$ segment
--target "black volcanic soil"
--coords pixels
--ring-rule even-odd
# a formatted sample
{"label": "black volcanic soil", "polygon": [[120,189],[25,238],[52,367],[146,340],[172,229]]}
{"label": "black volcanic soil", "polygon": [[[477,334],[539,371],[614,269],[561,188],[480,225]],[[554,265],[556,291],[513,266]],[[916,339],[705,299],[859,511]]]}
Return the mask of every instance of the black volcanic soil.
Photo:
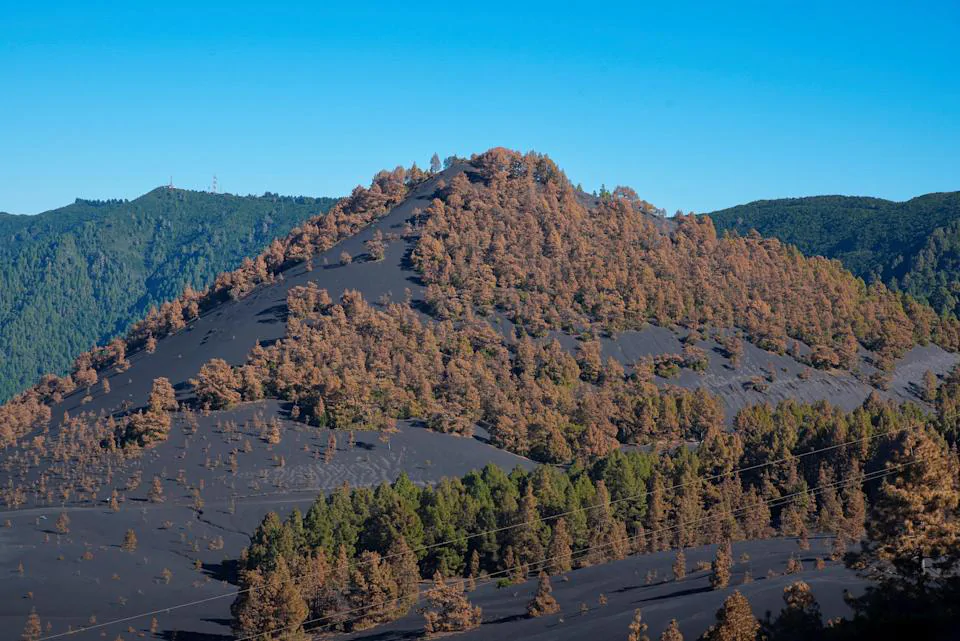
{"label": "black volcanic soil", "polygon": [[[530,461],[487,445],[479,439],[443,435],[404,421],[386,442],[373,432],[355,432],[355,446],[349,447],[349,433],[335,432],[338,447],[331,463],[323,462],[329,432],[283,419],[282,441],[269,446],[254,426],[256,416],[266,421],[283,413],[276,402],[264,401],[197,418],[197,432],[180,414],[168,440],[113,473],[120,487],[139,472],[142,480],[138,488],[125,492],[118,513],[105,503],[31,508],[0,511],[0,522],[10,520],[10,527],[0,527],[0,625],[19,631],[33,606],[55,633],[86,625],[91,614],[101,622],[234,592],[236,587],[223,581],[234,578],[230,559],[236,559],[266,512],[275,511],[285,518],[295,506],[305,512],[318,494],[342,485],[367,486],[393,481],[403,472],[418,484],[433,483],[444,477],[460,476],[491,463],[506,469],[534,466]],[[231,596],[158,616],[161,629],[224,634]],[[147,497],[153,476],[162,478],[165,502],[152,504]],[[138,539],[137,551],[131,554],[120,549],[126,529],[133,529]],[[236,475],[227,468],[230,452],[249,443],[252,450],[239,453]],[[57,535],[54,525],[62,510],[70,517],[69,534]],[[194,510],[192,489],[201,486],[202,509]],[[150,617],[129,622],[137,628],[149,628]],[[99,631],[90,631],[70,638],[99,639]],[[119,625],[106,630],[111,640],[127,626]],[[164,568],[173,572],[168,584],[162,577]],[[230,421],[237,426],[227,432],[222,428]],[[81,558],[89,550],[93,559]]]}
{"label": "black volcanic soil", "polygon": [[[179,415],[169,440],[112,470],[112,479],[98,495],[102,502],[116,486],[124,498],[117,513],[103,503],[33,504],[0,513],[0,554],[0,622],[14,639],[34,606],[54,634],[87,624],[92,615],[99,623],[204,598],[207,603],[157,614],[161,638],[206,641],[227,638],[232,570],[226,559],[235,559],[268,509],[285,515],[296,506],[305,509],[317,494],[342,484],[367,485],[394,480],[403,471],[418,483],[429,483],[493,463],[508,468],[533,465],[530,461],[495,449],[478,439],[440,435],[406,422],[384,443],[374,434],[356,432],[357,446],[347,449],[347,435],[338,435],[338,450],[331,463],[322,462],[328,432],[285,421],[282,442],[270,447],[253,424],[286,415],[280,404],[268,401],[198,416],[194,434],[185,415]],[[364,261],[364,244],[378,228],[385,234],[399,233],[407,219],[433,199],[439,178],[448,180],[465,166],[458,165],[414,189],[409,198],[371,227],[315,258],[312,272],[302,265],[287,270],[278,281],[208,312],[179,334],[162,339],[155,354],[132,353],[128,371],[108,374],[112,391],[105,396],[99,386],[86,404],[78,391],[55,408],[53,432],[63,412],[116,413],[124,402],[143,407],[155,377],[169,377],[182,401],[191,397],[188,381],[212,357],[240,364],[257,341],[266,343],[283,337],[286,294],[291,287],[313,281],[336,298],[346,289],[357,289],[371,302],[384,295],[400,301],[408,288],[415,301],[423,295],[417,276],[407,265],[408,241],[390,241],[384,261]],[[480,588],[476,596],[490,622],[463,638],[502,638],[508,634],[542,639],[624,638],[634,607],[642,607],[655,638],[670,617],[681,619],[689,639],[709,624],[725,593],[704,591],[703,574],[675,583],[644,585],[645,572],[654,568],[665,577],[672,559],[663,554],[572,572],[569,581],[556,580],[553,586],[566,614],[533,621],[520,618],[532,587]],[[684,370],[678,379],[660,383],[705,387],[722,398],[729,418],[744,404],[792,398],[809,402],[825,400],[848,409],[860,404],[873,389],[848,373],[814,371],[806,381],[799,376],[805,367],[792,358],[768,353],[746,343],[741,365],[734,370],[712,341],[700,342],[711,362],[704,375]],[[782,570],[795,545],[785,540],[737,544],[735,552],[749,551],[757,581],[743,588],[758,609],[778,607],[785,577],[764,579],[768,568]],[[652,327],[603,339],[603,352],[629,365],[640,356],[680,352],[679,332]],[[918,402],[916,385],[926,369],[945,374],[959,359],[934,346],[915,347],[899,364],[888,395]],[[826,616],[839,614],[841,589],[860,585],[857,579],[837,566],[816,573],[809,562],[805,576],[825,605]],[[134,634],[121,624],[73,636],[78,639],[131,638],[149,627],[149,617],[130,621]],[[421,625],[416,615],[358,638],[385,640],[404,637]],[[145,498],[153,475],[162,477],[166,502],[152,504]],[[127,529],[133,529],[140,543],[135,553],[124,552],[119,546]],[[70,533],[57,536],[53,524],[62,509],[71,517]],[[239,454],[237,474],[228,471],[229,453],[249,441],[251,452]],[[772,377],[765,394],[746,388],[754,376]],[[194,510],[191,489],[202,485],[203,508]],[[508,335],[511,323],[496,315],[490,322]],[[356,259],[347,266],[338,265],[339,253],[346,250]],[[136,489],[122,490],[138,471],[141,482]],[[595,607],[600,591],[610,599],[606,608]],[[27,473],[35,484],[44,461]],[[591,606],[588,615],[576,613],[581,600]],[[556,335],[571,350],[577,339]],[[0,484],[6,486],[12,473],[1,471]],[[168,584],[162,577],[164,568],[173,573]]]}
{"label": "black volcanic soil", "polygon": [[[864,581],[840,564],[828,562],[823,570],[816,570],[815,559],[829,556],[831,539],[813,539],[809,551],[800,551],[795,540],[775,539],[734,543],[733,550],[735,559],[746,553],[750,560],[735,564],[730,588],[713,591],[709,586],[707,571],[695,571],[696,562],[712,560],[715,546],[708,546],[686,550],[688,575],[681,581],[673,580],[671,571],[674,555],[668,552],[632,557],[625,560],[578,570],[551,579],[554,595],[561,607],[561,613],[541,618],[526,617],[526,605],[536,591],[537,580],[501,588],[492,583],[480,585],[470,596],[471,602],[483,608],[483,624],[479,628],[455,637],[467,641],[491,641],[506,639],[573,641],[583,639],[626,639],[635,608],[641,608],[651,639],[658,638],[671,619],[677,618],[685,638],[696,639],[715,619],[715,614],[725,598],[738,589],[749,599],[757,617],[762,619],[767,611],[778,612],[783,606],[782,595],[784,587],[799,579],[806,581],[820,601],[826,619],[850,614],[842,598],[845,589],[857,595],[866,587]],[[418,637],[423,629],[423,616],[414,612],[399,621],[364,632],[337,638],[368,641],[399,641]],[[791,554],[797,554],[805,568],[801,573],[790,575],[783,574]],[[753,583],[742,584],[747,570],[753,575]],[[608,599],[606,607],[598,604],[601,593]],[[590,609],[583,615],[580,611],[581,602]],[[648,584],[647,575],[656,572]]]}

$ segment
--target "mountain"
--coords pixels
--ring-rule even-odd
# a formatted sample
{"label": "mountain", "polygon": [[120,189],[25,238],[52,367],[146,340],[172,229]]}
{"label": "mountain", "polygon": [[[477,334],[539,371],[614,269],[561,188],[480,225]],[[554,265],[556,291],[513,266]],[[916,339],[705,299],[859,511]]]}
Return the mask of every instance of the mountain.
{"label": "mountain", "polygon": [[235,268],[244,257],[260,252],[274,237],[286,235],[297,223],[328,210],[336,199],[275,196],[246,197],[162,188],[158,188],[132,201],[101,201],[77,200],[74,204],[33,216],[0,214],[0,311],[0,400],[36,382],[44,372],[63,373],[78,354],[127,330],[132,322],[143,317],[150,308],[180,295],[186,286],[204,289],[219,272]]}
{"label": "mountain", "polygon": [[[878,607],[867,587],[922,580],[930,559],[952,558],[958,491],[956,442],[960,429],[960,325],[879,284],[868,287],[835,261],[806,256],[774,238],[719,236],[709,218],[665,219],[628,187],[594,197],[579,191],[547,156],[497,148],[427,173],[414,168],[387,171],[207,286],[159,306],[121,336],[80,356],[68,376],[48,376],[0,408],[0,574],[0,622],[84,640],[121,635],[208,639],[299,639],[304,631],[341,638],[410,639],[427,632],[468,630],[465,639],[625,637],[637,606],[656,637],[674,619],[689,639],[714,623],[701,613],[727,609],[759,627],[739,602],[771,611],[771,638],[800,613],[841,617],[834,639],[864,638],[862,612],[904,612],[936,630],[956,612],[952,592],[931,592],[908,608]],[[855,569],[842,560],[861,538],[867,543]],[[822,632],[820,617],[802,623]]]}
{"label": "mountain", "polygon": [[840,260],[847,269],[869,282],[875,279],[931,305],[939,312],[960,314],[960,192],[925,194],[902,203],[866,197],[826,196],[757,201],[708,214],[719,231],[732,231],[744,235],[754,230],[767,237],[773,237],[797,246],[806,256],[818,255]]}

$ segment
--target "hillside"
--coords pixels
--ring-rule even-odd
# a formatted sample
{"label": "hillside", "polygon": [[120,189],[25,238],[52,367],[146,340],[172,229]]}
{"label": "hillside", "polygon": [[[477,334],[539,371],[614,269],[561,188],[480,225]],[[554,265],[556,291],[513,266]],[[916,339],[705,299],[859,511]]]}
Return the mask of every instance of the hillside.
{"label": "hillside", "polygon": [[710,213],[718,231],[732,230],[744,235],[755,229],[764,237],[774,237],[796,246],[807,256],[819,255],[840,260],[847,269],[868,281],[879,279],[892,288],[901,290],[931,305],[939,312],[960,314],[960,192],[926,194],[901,203],[865,197],[828,196],[758,201]]}
{"label": "hillside", "polygon": [[132,322],[143,317],[150,308],[179,296],[187,285],[203,290],[218,273],[235,268],[244,257],[260,253],[271,239],[284,236],[297,224],[330,208],[336,200],[327,198],[295,198],[274,196],[248,197],[158,188],[132,201],[97,201],[77,200],[74,204],[33,216],[0,215],[0,354],[0,400],[35,383],[44,372],[64,373],[77,355],[126,331]]}
{"label": "hillside", "polygon": [[[756,608],[780,609],[782,590],[806,580],[828,616],[848,616],[869,606],[840,598],[845,588],[859,595],[886,576],[924,575],[924,556],[950,558],[937,528],[956,521],[960,386],[957,323],[879,285],[868,287],[833,261],[807,257],[774,239],[718,237],[709,220],[684,217],[668,223],[628,188],[586,198],[547,156],[494,149],[435,172],[387,170],[250,261],[150,313],[122,337],[79,357],[70,376],[49,377],[0,408],[0,520],[0,619],[16,630],[26,621],[75,638],[296,639],[303,631],[384,639],[416,638],[425,628],[416,608],[426,607],[434,630],[474,628],[467,638],[581,638],[588,630],[625,638],[634,608],[643,607],[656,637],[672,618],[691,639],[714,622],[708,613],[743,592]],[[526,609],[541,568],[551,574],[562,610],[535,617]],[[926,516],[919,531],[899,539],[894,525]],[[855,570],[843,562],[861,539],[868,545]],[[903,492],[926,491],[904,507]],[[463,585],[480,612],[464,605]]]}

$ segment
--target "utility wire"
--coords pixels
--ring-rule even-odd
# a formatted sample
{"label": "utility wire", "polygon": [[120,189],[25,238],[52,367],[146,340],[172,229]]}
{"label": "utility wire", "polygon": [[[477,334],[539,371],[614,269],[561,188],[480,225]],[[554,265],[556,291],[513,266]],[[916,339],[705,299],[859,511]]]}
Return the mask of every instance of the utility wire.
{"label": "utility wire", "polygon": [[[731,516],[757,509],[762,506],[773,507],[789,503],[798,498],[809,495],[815,495],[832,488],[850,485],[857,485],[893,474],[901,469],[920,462],[912,461],[897,466],[875,471],[861,476],[850,481],[838,481],[765,501],[760,504],[729,511],[724,515]],[[338,612],[308,620],[298,624],[285,626],[239,638],[234,641],[251,641],[267,635],[271,635],[315,623],[326,621],[347,614],[352,614],[390,605],[406,597],[399,597]],[[688,527],[715,519],[717,515],[712,515],[687,523],[680,523],[676,525],[589,547],[570,555],[571,559],[581,557],[591,552],[618,544],[627,543],[656,534],[666,533],[684,527]],[[518,565],[489,574],[476,585],[488,584],[494,579],[525,568],[529,571],[538,571],[560,556],[548,557],[537,563],[530,566]],[[347,623],[361,619],[362,615],[348,618],[337,623]],[[417,595],[418,601],[427,590],[419,589]],[[631,554],[626,557],[635,556]]]}
{"label": "utility wire", "polygon": [[[749,472],[822,453],[832,451],[853,445],[865,443],[905,430],[913,426],[905,426],[887,430],[863,437],[797,454],[792,454],[776,459],[703,477],[697,477],[688,481],[663,488],[664,493]],[[645,498],[649,493],[646,489],[639,493],[598,504],[581,506],[545,517],[526,520],[415,548],[410,553],[418,554],[492,534],[497,534],[537,523],[545,523],[581,512],[585,512]],[[103,622],[43,637],[37,641],[47,641],[131,621],[248,593],[261,591],[266,588],[254,586],[220,594]],[[294,583],[318,575],[316,572],[289,579]],[[400,553],[383,555],[380,560],[384,561],[396,558]],[[359,561],[352,564],[353,568],[362,567],[370,563]]]}

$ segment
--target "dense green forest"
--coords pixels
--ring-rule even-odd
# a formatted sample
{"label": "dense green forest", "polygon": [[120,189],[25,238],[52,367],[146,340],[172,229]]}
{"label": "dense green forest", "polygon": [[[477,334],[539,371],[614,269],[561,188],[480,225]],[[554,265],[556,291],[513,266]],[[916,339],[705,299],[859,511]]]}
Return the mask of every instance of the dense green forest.
{"label": "dense green forest", "polygon": [[244,257],[258,254],[272,239],[284,236],[300,222],[330,209],[335,198],[283,197],[272,194],[254,197],[159,188],[133,200],[88,201],[78,199],[74,204],[34,216],[0,215],[0,400],[34,383],[45,372],[64,372],[78,354],[123,332],[153,306],[178,296],[187,285],[199,289],[208,286],[217,274],[237,267]]}
{"label": "dense green forest", "polygon": [[730,230],[744,235],[753,230],[795,245],[807,255],[820,255],[840,260],[849,270],[868,281],[879,279],[889,286],[902,290],[931,305],[940,312],[960,313],[960,192],[926,194],[902,203],[867,197],[823,196],[803,198],[756,201],[709,214],[719,231]]}

